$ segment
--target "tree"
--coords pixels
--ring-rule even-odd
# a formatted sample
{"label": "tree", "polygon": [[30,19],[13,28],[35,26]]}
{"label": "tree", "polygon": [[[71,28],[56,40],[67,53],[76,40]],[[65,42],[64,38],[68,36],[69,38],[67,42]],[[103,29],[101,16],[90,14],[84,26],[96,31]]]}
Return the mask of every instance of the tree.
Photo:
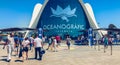
{"label": "tree", "polygon": [[[111,31],[108,31],[108,35],[111,36],[116,37],[116,36],[115,32]],[[117,29],[117,27],[113,24],[109,24],[108,28],[111,29]]]}

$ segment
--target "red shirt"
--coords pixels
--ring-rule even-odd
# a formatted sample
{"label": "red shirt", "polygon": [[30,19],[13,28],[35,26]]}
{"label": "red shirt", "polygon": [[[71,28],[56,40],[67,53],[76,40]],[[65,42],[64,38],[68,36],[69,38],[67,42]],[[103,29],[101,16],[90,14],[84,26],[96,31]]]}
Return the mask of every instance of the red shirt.
{"label": "red shirt", "polygon": [[56,40],[59,41],[60,39],[61,41],[60,36],[56,36]]}

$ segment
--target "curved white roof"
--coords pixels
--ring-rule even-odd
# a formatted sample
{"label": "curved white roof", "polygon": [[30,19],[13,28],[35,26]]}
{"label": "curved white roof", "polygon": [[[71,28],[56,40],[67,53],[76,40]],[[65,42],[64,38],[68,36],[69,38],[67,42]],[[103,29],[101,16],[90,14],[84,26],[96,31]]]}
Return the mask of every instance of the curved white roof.
{"label": "curved white roof", "polygon": [[[85,5],[82,0],[79,0],[81,5],[82,5],[83,8],[86,14],[89,21],[91,27],[94,28],[99,28],[95,19],[93,11],[91,5],[89,3],[85,3]],[[30,23],[29,28],[36,28],[36,27],[38,23],[38,21],[40,17],[42,11],[44,7],[48,1],[49,0],[46,0],[44,4],[45,5],[39,4],[41,3],[36,4],[33,12],[32,18]],[[27,35],[29,31],[27,31],[26,35]],[[98,32],[99,32],[99,31],[98,30]],[[101,32],[101,31],[100,30],[100,32]]]}
{"label": "curved white roof", "polygon": [[98,26],[95,18],[94,15],[91,5],[88,3],[86,3],[84,4],[91,18],[93,23],[94,23],[96,28],[100,28]]}
{"label": "curved white roof", "polygon": [[[36,28],[38,22],[38,18],[40,11],[42,7],[42,4],[38,3],[37,3],[34,8],[31,20],[29,26],[29,28]],[[27,31],[25,35],[25,37],[28,35],[29,31]]]}
{"label": "curved white roof", "polygon": [[[29,27],[30,28],[36,28],[38,20],[36,20],[38,17],[40,11],[42,7],[42,4],[38,3],[35,5],[35,6],[32,16],[31,21]],[[35,23],[36,23],[36,24],[35,25]],[[33,26],[33,24],[34,24],[34,25]]]}
{"label": "curved white roof", "polygon": [[[93,10],[90,4],[89,3],[85,3],[84,5],[86,9],[86,11],[87,11],[90,18],[90,22],[89,22],[92,28],[99,28],[99,27],[96,21]],[[101,36],[102,36],[101,33],[103,34],[103,35],[107,33],[107,31],[98,31]]]}

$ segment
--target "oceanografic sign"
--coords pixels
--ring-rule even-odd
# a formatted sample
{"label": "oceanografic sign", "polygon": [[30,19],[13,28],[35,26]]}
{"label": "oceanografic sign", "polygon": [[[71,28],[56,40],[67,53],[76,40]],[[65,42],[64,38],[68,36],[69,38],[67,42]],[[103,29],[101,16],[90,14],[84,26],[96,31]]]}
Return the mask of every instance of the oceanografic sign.
{"label": "oceanografic sign", "polygon": [[90,26],[88,20],[82,6],[81,5],[79,1],[80,0],[49,0],[45,6],[40,17],[39,22],[37,27],[40,28],[38,27],[43,27],[41,28],[49,30],[48,32],[44,32],[44,34],[49,36],[50,35],[58,35],[62,36],[66,34],[70,34],[69,35],[74,37],[79,35],[83,33],[84,32],[77,32],[81,30],[88,29]]}

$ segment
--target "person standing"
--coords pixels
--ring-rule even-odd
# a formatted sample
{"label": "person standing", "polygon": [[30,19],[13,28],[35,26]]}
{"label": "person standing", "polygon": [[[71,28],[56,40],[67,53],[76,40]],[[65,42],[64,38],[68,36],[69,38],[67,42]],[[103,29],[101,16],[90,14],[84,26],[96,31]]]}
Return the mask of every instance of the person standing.
{"label": "person standing", "polygon": [[32,50],[34,39],[32,36],[29,38],[30,42],[30,50]]}
{"label": "person standing", "polygon": [[36,60],[39,53],[39,59],[37,60],[42,60],[42,54],[40,53],[42,48],[43,48],[42,39],[38,38],[38,35],[36,33],[34,41],[35,53],[35,58]]}
{"label": "person standing", "polygon": [[67,36],[66,40],[66,44],[67,44],[69,51],[70,49],[70,45],[71,41],[70,43],[71,39],[70,36]]}
{"label": "person standing", "polygon": [[43,35],[42,39],[43,45],[44,47],[46,39],[46,38],[47,37]]}
{"label": "person standing", "polygon": [[19,41],[20,47],[19,54],[19,58],[23,57],[22,56],[23,46],[22,48],[22,43],[24,39],[22,34],[20,34],[19,37]]}
{"label": "person standing", "polygon": [[89,46],[92,47],[93,43],[93,29],[91,28],[89,28],[88,32],[88,36]]}
{"label": "person standing", "polygon": [[56,48],[57,44],[57,41],[55,37],[53,37],[53,44],[54,52],[57,52],[57,46]]}
{"label": "person standing", "polygon": [[81,44],[84,44],[84,39],[85,39],[83,34],[82,36],[81,34]]}

